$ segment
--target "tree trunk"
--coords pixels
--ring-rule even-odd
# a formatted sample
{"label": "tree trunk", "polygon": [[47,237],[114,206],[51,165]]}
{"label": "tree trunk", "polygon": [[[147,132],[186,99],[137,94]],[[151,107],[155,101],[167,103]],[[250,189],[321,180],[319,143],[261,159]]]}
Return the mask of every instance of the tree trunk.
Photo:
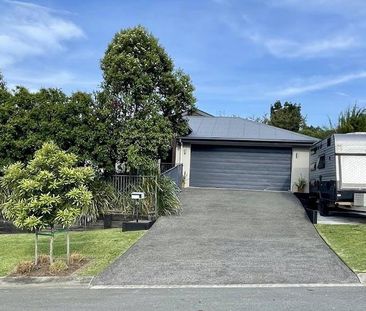
{"label": "tree trunk", "polygon": [[35,265],[38,265],[38,234],[36,233],[38,233],[36,230],[35,235]]}

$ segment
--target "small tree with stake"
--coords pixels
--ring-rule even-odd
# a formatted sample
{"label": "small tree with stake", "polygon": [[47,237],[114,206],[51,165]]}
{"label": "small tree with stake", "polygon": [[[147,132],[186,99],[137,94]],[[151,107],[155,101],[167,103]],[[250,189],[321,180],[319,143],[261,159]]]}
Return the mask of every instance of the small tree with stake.
{"label": "small tree with stake", "polygon": [[[92,201],[92,193],[89,189],[89,185],[95,175],[94,170],[90,167],[81,167],[77,166],[77,158],[74,154],[65,152],[53,143],[44,143],[40,150],[35,152],[34,158],[27,164],[17,163],[11,165],[6,168],[1,182],[2,188],[7,190],[8,195],[2,204],[2,211],[6,219],[12,221],[16,227],[35,231],[35,264],[38,264],[37,252],[38,246],[38,234],[40,230],[48,228],[51,230],[50,247],[50,262],[53,263],[53,237],[55,226],[61,226],[67,229],[72,225],[81,214],[82,209],[90,205]],[[69,236],[67,230],[67,257],[69,263]]]}

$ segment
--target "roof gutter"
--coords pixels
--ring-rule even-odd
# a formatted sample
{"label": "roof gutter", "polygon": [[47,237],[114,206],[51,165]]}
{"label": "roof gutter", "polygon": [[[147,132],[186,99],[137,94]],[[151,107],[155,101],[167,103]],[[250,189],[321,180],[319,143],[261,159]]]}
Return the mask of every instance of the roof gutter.
{"label": "roof gutter", "polygon": [[213,139],[201,138],[195,138],[183,137],[178,140],[193,144],[214,145],[212,144],[219,145],[242,146],[266,146],[271,147],[269,146],[288,147],[292,147],[296,146],[309,147],[318,141],[311,142],[313,141],[307,141],[295,140],[291,141],[279,140],[251,140],[229,139],[231,140],[212,138]]}

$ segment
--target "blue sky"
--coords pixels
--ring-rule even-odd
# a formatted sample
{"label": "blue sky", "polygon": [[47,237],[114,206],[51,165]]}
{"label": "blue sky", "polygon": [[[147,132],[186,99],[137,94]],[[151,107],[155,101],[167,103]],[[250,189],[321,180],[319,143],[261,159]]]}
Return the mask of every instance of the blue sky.
{"label": "blue sky", "polygon": [[99,62],[109,42],[118,30],[140,24],[145,26],[157,37],[177,66],[190,75],[195,86],[198,107],[216,115],[237,115],[245,117],[258,117],[268,113],[270,104],[277,100],[287,100],[301,104],[309,124],[326,125],[329,117],[334,120],[340,111],[355,103],[362,107],[366,106],[366,3],[362,0],[201,0],[172,1],[167,0],[95,1],[41,1],[25,2],[0,0],[0,68],[9,86],[24,85],[33,90],[43,87],[59,87],[69,93],[78,90],[91,91],[97,89],[101,81]]}

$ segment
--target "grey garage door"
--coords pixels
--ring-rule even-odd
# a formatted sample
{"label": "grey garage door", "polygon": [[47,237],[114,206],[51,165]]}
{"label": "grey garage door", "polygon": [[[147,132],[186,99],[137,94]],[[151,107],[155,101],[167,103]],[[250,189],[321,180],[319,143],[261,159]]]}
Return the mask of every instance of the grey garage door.
{"label": "grey garage door", "polygon": [[236,147],[197,145],[192,145],[191,154],[190,186],[197,187],[211,187],[234,188],[262,190],[289,190],[291,177],[291,158],[292,154],[291,149],[281,148]]}

